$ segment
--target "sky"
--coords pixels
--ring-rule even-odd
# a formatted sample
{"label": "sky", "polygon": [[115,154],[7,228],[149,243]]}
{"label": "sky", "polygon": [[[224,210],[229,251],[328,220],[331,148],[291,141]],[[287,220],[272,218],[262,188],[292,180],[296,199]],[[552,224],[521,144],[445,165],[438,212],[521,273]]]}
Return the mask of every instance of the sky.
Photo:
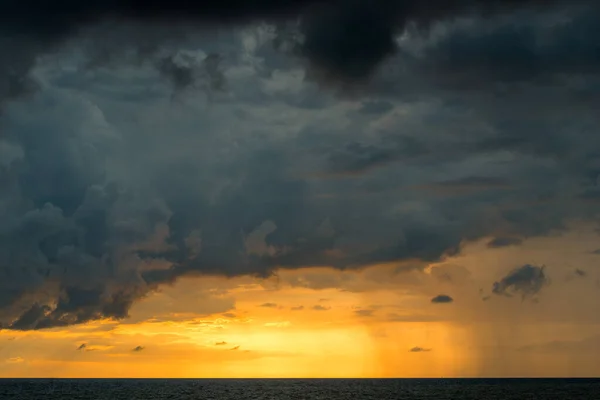
{"label": "sky", "polygon": [[507,377],[600,376],[600,134],[599,6],[590,1],[432,1],[429,9],[416,2],[366,1],[275,1],[203,3],[202,9],[172,1],[142,7],[135,2],[44,2],[32,0],[0,4],[0,202],[0,377]]}

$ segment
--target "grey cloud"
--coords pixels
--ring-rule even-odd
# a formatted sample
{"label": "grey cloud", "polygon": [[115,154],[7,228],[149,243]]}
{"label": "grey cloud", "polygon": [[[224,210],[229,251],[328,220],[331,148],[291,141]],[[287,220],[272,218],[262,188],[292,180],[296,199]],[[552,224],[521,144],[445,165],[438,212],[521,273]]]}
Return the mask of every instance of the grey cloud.
{"label": "grey cloud", "polygon": [[321,305],[316,305],[312,307],[313,310],[318,311],[326,311],[331,309],[331,307],[325,307]]}
{"label": "grey cloud", "polygon": [[451,303],[454,301],[453,298],[447,295],[445,295],[441,294],[434,297],[431,300],[432,303],[440,304],[447,303]]}
{"label": "grey cloud", "polygon": [[[539,6],[538,10],[548,9],[548,2],[541,0],[508,1],[460,0],[430,2],[426,7],[419,1],[398,2],[387,0],[320,1],[316,0],[261,1],[249,3],[241,1],[192,3],[177,1],[157,1],[149,5],[133,1],[113,1],[78,3],[68,0],[53,2],[51,6],[42,1],[31,0],[19,2],[4,2],[0,7],[0,47],[13,58],[0,69],[2,84],[0,95],[3,99],[25,91],[29,81],[27,74],[41,55],[57,50],[63,44],[100,24],[112,23],[104,34],[110,36],[113,31],[121,32],[104,41],[97,56],[90,61],[91,65],[113,57],[110,52],[128,42],[136,46],[140,56],[155,52],[168,39],[177,38],[181,26],[195,30],[217,26],[232,26],[264,20],[280,25],[286,21],[300,18],[299,34],[291,53],[307,58],[314,75],[331,80],[354,83],[366,81],[382,63],[399,49],[394,38],[416,23],[422,30],[440,21],[454,20],[461,16],[483,14],[492,15]],[[551,63],[574,69],[599,61],[592,56],[594,48],[587,35],[574,30],[568,31],[567,41],[557,40],[554,46],[542,46],[540,55],[530,32],[523,29],[514,32],[509,28],[505,34],[492,36],[481,30],[475,37],[458,33],[427,54],[434,66],[442,66],[447,71],[453,70],[468,71],[472,69],[499,72],[510,77],[530,76],[531,68],[541,68]],[[176,88],[191,83],[189,70],[171,66],[160,69],[175,80]],[[143,34],[131,34],[120,30],[115,21],[140,27]],[[563,7],[582,4],[595,4],[590,0],[563,1],[555,0],[552,4]],[[567,44],[574,40],[581,41],[581,45],[574,47]],[[593,18],[589,18],[586,26],[594,28]],[[516,48],[505,44],[512,41],[520,45]],[[532,61],[532,52],[540,58]],[[493,41],[495,46],[487,46],[488,41]],[[171,28],[158,30],[161,25]],[[466,64],[466,68],[456,66]]]}
{"label": "grey cloud", "polygon": [[295,311],[299,311],[304,310],[304,306],[295,306],[290,308],[292,309],[290,310]]}
{"label": "grey cloud", "polygon": [[591,253],[596,255],[600,255],[600,249],[598,249],[596,250],[591,252]]}
{"label": "grey cloud", "polygon": [[[560,30],[545,36],[556,53],[561,41],[579,48],[581,62],[547,67],[557,79],[516,81],[486,72],[474,54],[467,58],[474,81],[486,84],[461,86],[450,53],[477,54],[459,43],[460,31],[470,39],[464,43],[489,52],[503,35],[501,23],[493,20],[457,26],[441,21],[447,31],[428,39],[419,57],[402,54],[389,59],[399,69],[373,77],[370,97],[340,101],[314,88],[313,82],[293,77],[302,64],[282,64],[282,71],[270,75],[263,68],[277,64],[269,43],[260,42],[263,26],[239,29],[218,43],[207,40],[201,54],[226,53],[222,67],[228,93],[206,104],[190,90],[190,102],[168,103],[171,91],[161,85],[153,65],[140,65],[137,72],[117,68],[81,73],[68,53],[41,62],[34,70],[41,91],[29,100],[14,101],[3,108],[3,136],[0,148],[0,283],[0,320],[7,329],[38,329],[84,322],[100,318],[125,319],[132,304],[163,284],[172,283],[182,276],[203,274],[268,276],[279,268],[322,266],[357,268],[379,263],[415,260],[416,270],[460,251],[463,243],[484,238],[523,238],[560,232],[571,219],[588,219],[597,213],[597,204],[577,196],[597,191],[599,135],[596,105],[600,86],[593,68],[583,75],[583,61],[593,63],[591,47],[573,32],[581,15],[567,16]],[[500,294],[537,292],[539,286],[505,278],[495,288]],[[295,284],[317,288],[340,283],[330,278],[309,277]],[[424,66],[435,64],[452,72],[436,81]],[[249,251],[248,237],[258,238],[260,251]],[[530,22],[542,33],[549,33],[536,25],[546,14]],[[57,60],[69,65],[66,69],[52,67]],[[593,24],[580,25],[593,34]],[[499,64],[513,60],[495,57]],[[484,24],[489,35],[479,35]],[[267,221],[273,229],[260,230]],[[420,42],[409,35],[408,42]]]}
{"label": "grey cloud", "polygon": [[135,352],[140,352],[144,350],[146,348],[143,346],[137,346],[130,351]]}
{"label": "grey cloud", "polygon": [[226,345],[228,343],[224,341],[219,342],[215,343],[216,346]]}
{"label": "grey cloud", "polygon": [[513,237],[498,237],[491,240],[487,243],[487,247],[492,248],[499,248],[511,246],[517,246],[522,244],[522,239]]}
{"label": "grey cloud", "polygon": [[82,351],[82,350],[86,349],[87,345],[88,344],[84,343],[80,345],[80,347],[79,345],[77,349],[78,351]]}
{"label": "grey cloud", "polygon": [[545,266],[540,267],[527,264],[518,268],[516,268],[499,281],[495,282],[493,286],[492,292],[498,295],[511,296],[511,293],[520,294],[523,299],[537,294],[542,288],[548,284],[548,280],[544,272]]}

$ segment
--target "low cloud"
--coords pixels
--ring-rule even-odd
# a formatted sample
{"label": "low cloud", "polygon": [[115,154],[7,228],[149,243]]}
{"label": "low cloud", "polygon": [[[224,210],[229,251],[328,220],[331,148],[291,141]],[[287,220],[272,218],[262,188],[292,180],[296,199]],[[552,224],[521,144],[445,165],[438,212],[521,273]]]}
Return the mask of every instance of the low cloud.
{"label": "low cloud", "polygon": [[259,307],[270,308],[277,308],[278,306],[278,304],[274,303],[264,303],[259,306]]}
{"label": "low cloud", "polygon": [[224,341],[222,341],[220,342],[215,343],[216,346],[220,346],[225,345],[228,343]]}
{"label": "low cloud", "polygon": [[501,280],[494,283],[492,291],[495,294],[510,297],[514,294],[520,294],[523,299],[534,295],[540,292],[541,289],[549,283],[544,272],[545,266],[538,267],[533,265],[527,264],[513,270],[503,278]]}
{"label": "low cloud", "polygon": [[291,307],[291,310],[294,311],[299,311],[304,310],[304,306],[300,305],[302,306],[299,306]]}
{"label": "low cloud", "polygon": [[431,303],[451,303],[454,301],[452,297],[448,296],[449,295],[440,294],[431,299]]}
{"label": "low cloud", "polygon": [[318,311],[326,311],[331,309],[331,307],[325,307],[321,305],[316,305],[312,307],[313,310]]}
{"label": "low cloud", "polygon": [[409,352],[415,353],[428,352],[432,351],[433,350],[429,348],[425,348],[419,347],[418,346],[410,349]]}
{"label": "low cloud", "polygon": [[131,352],[140,352],[144,350],[146,348],[143,346],[137,346],[131,350],[133,351]]}
{"label": "low cloud", "polygon": [[87,344],[85,343],[81,344],[77,349],[79,351],[85,350],[87,348]]}

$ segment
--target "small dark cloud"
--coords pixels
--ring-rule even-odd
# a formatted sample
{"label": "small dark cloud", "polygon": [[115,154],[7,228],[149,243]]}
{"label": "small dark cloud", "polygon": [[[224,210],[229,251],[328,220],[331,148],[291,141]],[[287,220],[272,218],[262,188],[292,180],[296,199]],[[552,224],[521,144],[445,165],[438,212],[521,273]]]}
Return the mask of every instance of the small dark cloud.
{"label": "small dark cloud", "polygon": [[325,307],[321,305],[316,305],[312,307],[313,310],[320,311],[326,311],[331,309],[331,307]]}
{"label": "small dark cloud", "polygon": [[304,306],[300,305],[302,306],[291,307],[291,310],[294,311],[299,311],[304,310]]}
{"label": "small dark cloud", "polygon": [[454,301],[452,297],[448,296],[449,295],[440,294],[431,299],[431,303],[451,303]]}
{"label": "small dark cloud", "polygon": [[259,306],[259,307],[270,308],[276,308],[279,306],[275,303],[264,303]]}
{"label": "small dark cloud", "polygon": [[583,277],[587,276],[587,272],[583,270],[579,269],[575,269],[575,275],[580,276],[578,277]]}
{"label": "small dark cloud", "polygon": [[428,348],[424,348],[420,347],[417,346],[410,349],[409,352],[416,353],[425,352],[429,352],[433,349]]}
{"label": "small dark cloud", "polygon": [[218,346],[226,345],[228,343],[224,341],[220,341],[222,342],[216,342],[215,345]]}
{"label": "small dark cloud", "polygon": [[331,300],[328,298],[322,298],[318,300],[320,301],[318,302],[327,302]]}
{"label": "small dark cloud", "polygon": [[361,309],[359,310],[355,310],[354,312],[357,316],[366,317],[372,317],[375,310],[371,309]]}
{"label": "small dark cloud", "polygon": [[548,284],[548,280],[545,275],[544,271],[545,267],[543,266],[540,267],[527,264],[513,270],[507,275],[499,281],[494,282],[492,292],[497,295],[501,295],[511,297],[511,294],[520,294],[523,299],[537,294],[544,286]]}
{"label": "small dark cloud", "polygon": [[87,347],[87,345],[88,344],[84,343],[82,344],[79,346],[78,346],[77,350],[80,351],[85,350]]}
{"label": "small dark cloud", "polygon": [[522,239],[513,237],[496,237],[488,242],[487,245],[488,248],[499,248],[511,246],[518,246],[522,244]]}
{"label": "small dark cloud", "polygon": [[140,352],[144,350],[146,348],[143,346],[137,346],[131,350],[133,351],[131,352]]}
{"label": "small dark cloud", "polygon": [[236,318],[236,315],[233,313],[228,312],[228,313],[221,314],[225,317],[228,318]]}
{"label": "small dark cloud", "polygon": [[241,347],[239,346],[240,345],[236,346],[230,349],[231,350],[237,350]]}
{"label": "small dark cloud", "polygon": [[591,252],[591,253],[596,255],[600,255],[600,249],[598,249]]}

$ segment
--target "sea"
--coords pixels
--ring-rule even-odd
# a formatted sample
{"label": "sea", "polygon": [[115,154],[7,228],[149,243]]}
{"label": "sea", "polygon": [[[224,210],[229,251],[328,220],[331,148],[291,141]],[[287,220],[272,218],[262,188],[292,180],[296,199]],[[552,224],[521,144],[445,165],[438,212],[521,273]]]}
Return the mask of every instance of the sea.
{"label": "sea", "polygon": [[347,400],[370,399],[419,400],[423,399],[458,400],[464,399],[479,400],[533,399],[537,400],[552,399],[600,399],[600,379],[72,379],[0,379],[0,399],[38,400],[154,400],[158,399],[183,400],[238,400],[242,399],[263,400]]}

